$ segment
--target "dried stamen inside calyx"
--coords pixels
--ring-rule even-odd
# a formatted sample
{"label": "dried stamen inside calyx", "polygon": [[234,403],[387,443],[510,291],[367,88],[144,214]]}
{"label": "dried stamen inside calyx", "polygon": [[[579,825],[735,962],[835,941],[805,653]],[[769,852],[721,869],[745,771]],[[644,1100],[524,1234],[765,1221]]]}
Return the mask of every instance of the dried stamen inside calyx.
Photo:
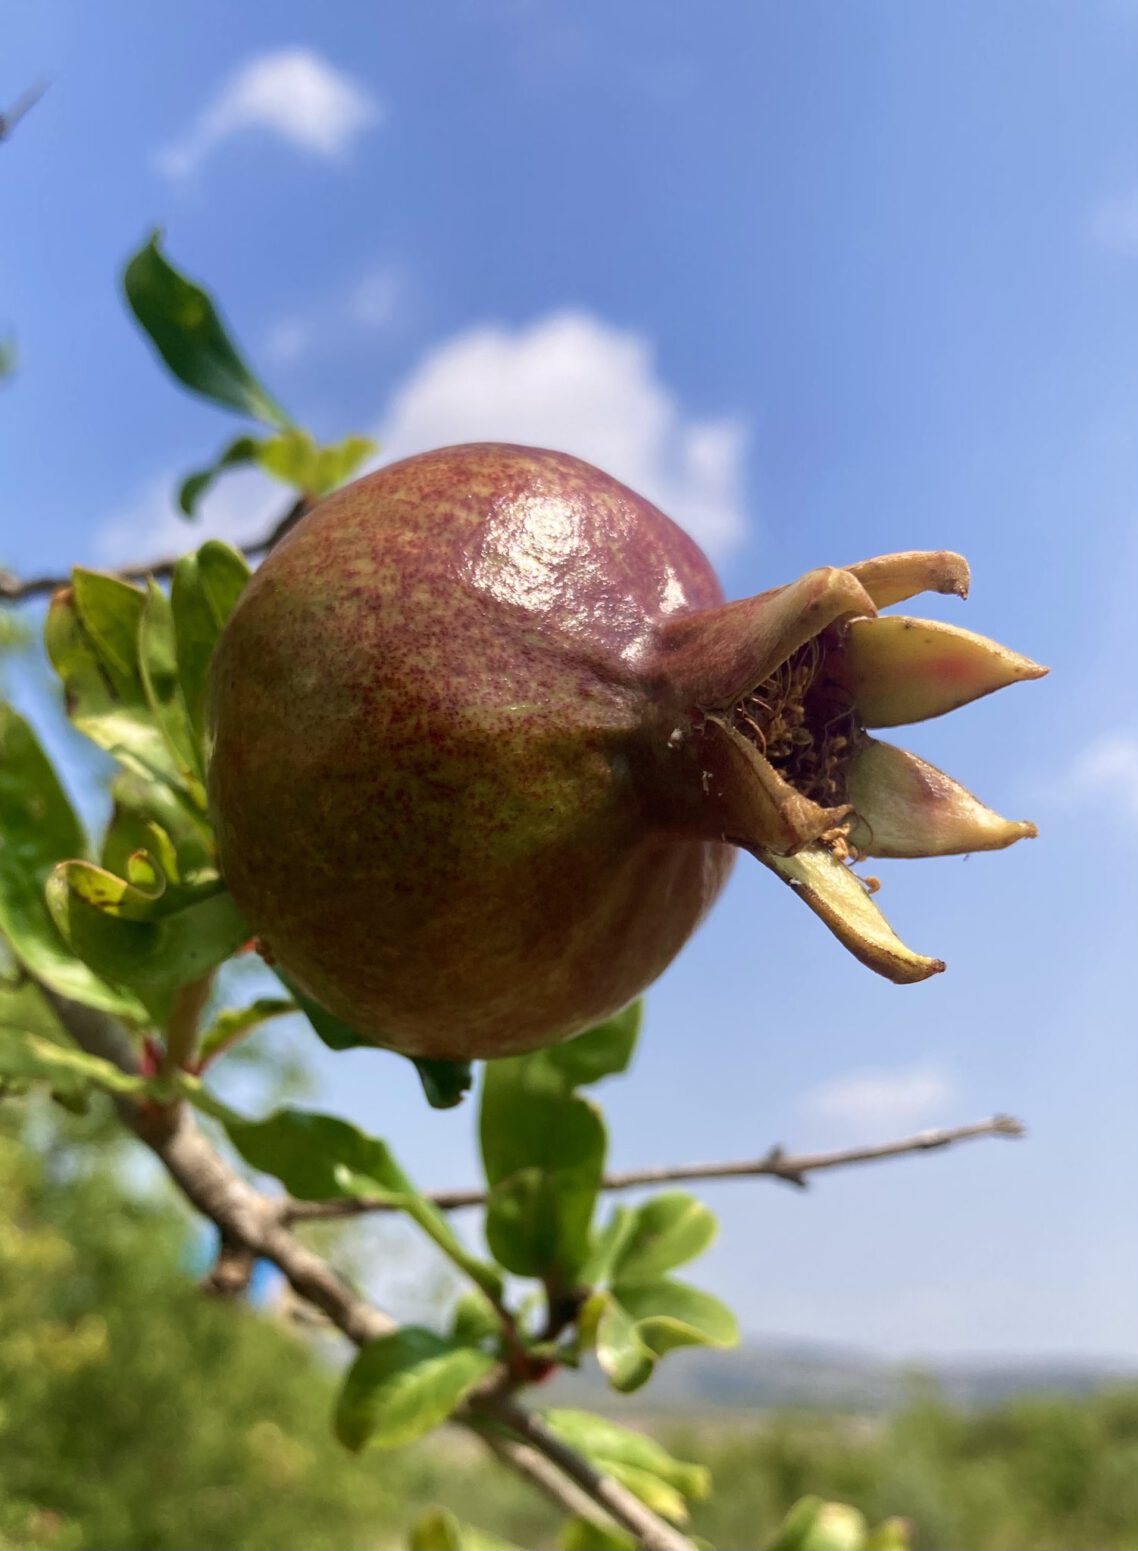
{"label": "dried stamen inside calyx", "polygon": [[[778,775],[803,797],[823,808],[831,809],[848,804],[847,774],[851,759],[864,738],[851,692],[827,674],[827,657],[837,643],[838,631],[828,631],[801,646],[755,689],[742,698],[732,710],[731,725],[751,743]],[[847,855],[852,849],[843,840],[839,828],[820,837]]]}

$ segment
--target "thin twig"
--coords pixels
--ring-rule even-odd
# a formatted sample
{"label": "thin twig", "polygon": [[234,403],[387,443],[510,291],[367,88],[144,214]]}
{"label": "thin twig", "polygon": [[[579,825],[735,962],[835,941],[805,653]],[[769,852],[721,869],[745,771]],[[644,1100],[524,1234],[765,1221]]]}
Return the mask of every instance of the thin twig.
{"label": "thin twig", "polygon": [[[40,596],[49,596],[71,584],[71,575],[44,574],[22,579],[7,571],[0,571],[0,601],[16,603]],[[240,549],[247,558],[253,559],[273,548],[307,511],[310,504],[308,497],[301,497],[294,502],[265,535]],[[181,557],[182,553],[157,558],[149,563],[113,569],[115,574],[129,581],[142,581],[149,577],[169,579]],[[193,528],[187,525],[188,542],[192,543]]]}
{"label": "thin twig", "polygon": [[[191,1110],[184,1104],[167,1109],[122,1098],[117,1107],[126,1125],[160,1158],[172,1180],[195,1207],[216,1225],[225,1240],[275,1264],[296,1293],[319,1309],[354,1344],[362,1347],[399,1328],[389,1317],[358,1296],[321,1257],[300,1242],[282,1221],[278,1202],[253,1188],[225,1161],[199,1127]],[[545,1459],[540,1470],[525,1449],[510,1463],[548,1494],[552,1469],[564,1475],[636,1537],[645,1551],[695,1551],[690,1542],[642,1504],[629,1490],[600,1472],[504,1390],[501,1371],[470,1397],[454,1419],[472,1425],[484,1436],[479,1423],[489,1419],[512,1431]],[[41,986],[62,1023],[80,1047],[136,1074],[139,1068],[135,1054],[119,1025],[104,1014],[72,1002]]]}
{"label": "thin twig", "polygon": [[559,1510],[570,1515],[587,1519],[607,1529],[615,1525],[611,1516],[577,1485],[528,1444],[522,1443],[497,1433],[485,1433],[483,1440],[495,1457],[509,1468],[526,1474],[530,1480]]}
{"label": "thin twig", "polygon": [[[807,1173],[945,1148],[957,1142],[995,1136],[1018,1138],[1025,1134],[1023,1123],[1008,1115],[998,1114],[986,1120],[950,1128],[929,1130],[891,1142],[824,1153],[793,1155],[776,1146],[759,1159],[653,1167],[607,1174],[600,1185],[604,1191],[616,1191],[648,1185],[733,1178],[771,1177],[803,1189],[807,1187]],[[317,1201],[286,1200],[279,1207],[286,1222],[336,1219],[395,1209],[388,1200],[365,1196]],[[427,1193],[426,1198],[443,1211],[485,1205],[488,1193],[479,1189],[460,1189]]]}
{"label": "thin twig", "polygon": [[659,1547],[661,1551],[692,1551],[691,1541],[634,1499],[635,1511],[630,1513],[626,1490],[600,1471],[556,1434],[540,1416],[517,1403],[512,1397],[506,1396],[496,1402],[494,1413],[497,1419],[506,1423],[530,1445],[637,1536],[643,1547]]}
{"label": "thin twig", "polygon": [[29,88],[6,113],[0,114],[0,142],[8,137],[16,125],[39,100],[47,90],[48,82],[42,81]]}

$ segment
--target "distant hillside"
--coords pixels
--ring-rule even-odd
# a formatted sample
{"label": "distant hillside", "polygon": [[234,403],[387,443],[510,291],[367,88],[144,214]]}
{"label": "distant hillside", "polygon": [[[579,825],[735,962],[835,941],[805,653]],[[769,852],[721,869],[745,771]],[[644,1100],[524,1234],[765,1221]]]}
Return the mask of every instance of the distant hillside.
{"label": "distant hillside", "polygon": [[[982,1407],[1019,1397],[1044,1394],[1087,1395],[1112,1385],[1138,1382],[1138,1364],[1078,1361],[978,1359],[916,1365],[892,1363],[856,1352],[773,1341],[751,1341],[732,1353],[692,1350],[671,1354],[661,1365],[642,1399],[654,1411],[764,1410],[798,1407],[876,1415],[896,1409],[931,1380],[946,1400],[966,1408]],[[595,1369],[559,1377],[548,1398],[555,1404],[601,1406],[610,1392]]]}

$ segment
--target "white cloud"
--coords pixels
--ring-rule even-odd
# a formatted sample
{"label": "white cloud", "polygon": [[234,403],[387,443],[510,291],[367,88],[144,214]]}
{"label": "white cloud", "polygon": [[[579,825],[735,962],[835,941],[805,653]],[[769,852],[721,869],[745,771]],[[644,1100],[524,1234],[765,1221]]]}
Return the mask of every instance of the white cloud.
{"label": "white cloud", "polygon": [[581,456],[631,486],[687,528],[708,549],[721,556],[740,541],[745,531],[742,492],[746,431],[738,419],[692,420],[657,374],[650,343],[640,335],[610,326],[585,311],[560,311],[518,330],[491,324],[467,330],[429,352],[393,396],[378,433],[384,462],[431,448],[468,441],[499,440],[552,448]]}
{"label": "white cloud", "polygon": [[955,1084],[943,1070],[934,1066],[918,1066],[913,1068],[855,1072],[823,1084],[807,1096],[803,1105],[805,1110],[816,1117],[838,1123],[841,1127],[883,1139],[894,1131],[909,1129],[937,1116],[954,1096]]}
{"label": "white cloud", "polygon": [[1054,794],[1060,800],[1069,805],[1094,797],[1108,797],[1116,812],[1120,811],[1132,822],[1138,826],[1138,734],[1122,732],[1103,735],[1085,747],[1054,788]]}
{"label": "white cloud", "polygon": [[1138,189],[1103,200],[1092,215],[1090,230],[1092,241],[1102,249],[1121,256],[1138,257]]}
{"label": "white cloud", "polygon": [[382,267],[363,274],[351,289],[346,300],[346,316],[351,323],[369,328],[381,328],[392,322],[403,297],[402,276],[392,267]]}
{"label": "white cloud", "polygon": [[239,545],[259,539],[290,505],[290,492],[254,469],[224,473],[199,504],[199,516],[191,522],[180,516],[175,505],[176,475],[152,480],[130,504],[108,518],[95,532],[96,563],[110,567],[135,565],[194,549],[208,538],[217,537]]}
{"label": "white cloud", "polygon": [[362,132],[383,120],[384,108],[374,95],[309,49],[297,48],[271,52],[255,57],[230,78],[181,140],[162,150],[156,158],[159,170],[170,177],[183,177],[195,171],[210,153],[232,136],[250,128],[265,129],[304,151],[330,159],[342,155]]}
{"label": "white cloud", "polygon": [[[742,538],[745,526],[741,495],[745,431],[733,418],[699,421],[686,416],[676,398],[657,378],[649,344],[638,335],[611,328],[586,313],[562,312],[517,331],[492,326],[471,330],[429,352],[394,394],[378,432],[382,462],[443,445],[472,440],[502,440],[560,449],[587,458],[657,504],[719,556]],[[106,565],[133,564],[193,548],[212,535],[240,544],[259,538],[288,505],[289,492],[253,469],[224,473],[203,499],[198,520],[186,522],[175,509],[176,471],[149,483],[134,500],[102,523],[95,536],[97,562]],[[267,352],[281,363],[307,351],[324,328],[304,319],[285,319],[267,343]],[[343,324],[353,297],[368,294],[366,279],[338,315]]]}

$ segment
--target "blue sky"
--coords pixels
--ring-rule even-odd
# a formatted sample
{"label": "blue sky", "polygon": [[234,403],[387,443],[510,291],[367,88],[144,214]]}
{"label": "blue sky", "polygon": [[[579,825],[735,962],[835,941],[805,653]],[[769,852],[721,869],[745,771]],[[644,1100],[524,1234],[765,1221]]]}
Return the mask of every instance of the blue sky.
{"label": "blue sky", "polygon": [[[707,1190],[724,1226],[698,1275],[735,1304],[749,1332],[855,1343],[895,1354],[996,1352],[1138,1356],[1138,1164],[1134,870],[1138,855],[1138,716],[1131,661],[1138,504],[1138,8],[1133,3],[785,4],[482,0],[482,4],[98,6],[42,1],[8,9],[1,27],[0,103],[47,75],[51,90],[0,151],[0,329],[18,336],[22,362],[0,414],[0,562],[18,570],[137,560],[195,540],[169,509],[174,479],[221,447],[235,426],[161,377],[123,315],[115,279],[124,256],[158,223],[177,262],[209,284],[274,391],[322,436],[372,430],[390,455],[486,436],[556,445],[592,459],[654,498],[709,545],[731,596],[750,594],[814,567],[896,549],[949,546],[973,562],[973,599],[922,603],[919,610],[991,634],[1053,666],[1053,676],[913,730],[907,742],[1011,816],[1036,818],[1042,838],[993,857],[881,865],[884,908],[912,946],[945,957],[949,973],[917,987],[894,988],[854,963],[763,869],[743,858],[713,917],[655,989],[636,1073],[606,1092],[616,1167],[861,1141],[1012,1110],[1032,1135],[827,1178],[805,1197],[760,1181]],[[456,1184],[473,1173],[472,1115],[428,1113],[399,1061],[365,1054],[319,1060],[323,1100],[388,1138],[424,1185]],[[282,503],[272,489],[244,475],[219,488],[204,520],[211,531],[249,538]],[[16,687],[63,748],[31,672]]]}

